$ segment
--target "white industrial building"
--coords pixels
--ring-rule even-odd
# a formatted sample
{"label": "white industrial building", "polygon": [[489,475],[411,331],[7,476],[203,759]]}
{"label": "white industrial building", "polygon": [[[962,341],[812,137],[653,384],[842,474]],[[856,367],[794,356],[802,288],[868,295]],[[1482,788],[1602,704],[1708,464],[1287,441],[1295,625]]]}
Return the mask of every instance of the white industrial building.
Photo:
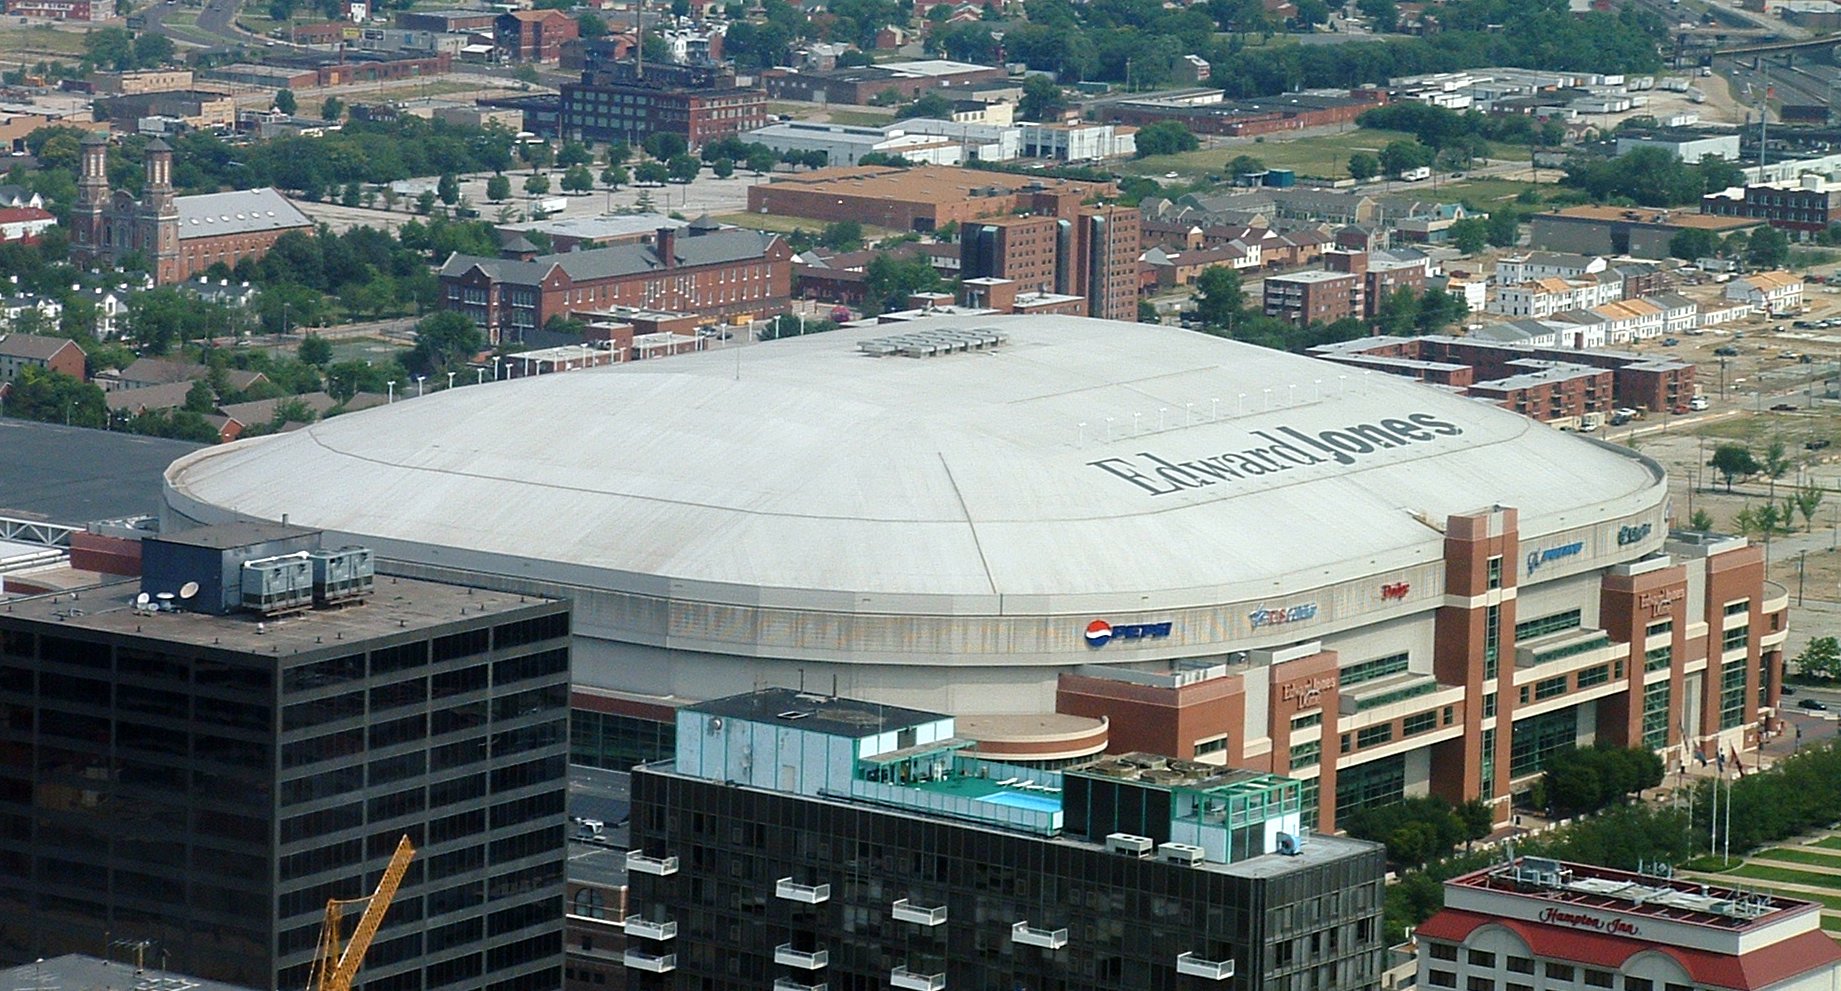
{"label": "white industrial building", "polygon": [[958,165],[963,159],[963,148],[957,141],[926,134],[909,133],[897,127],[873,127],[794,121],[775,123],[742,135],[744,140],[765,145],[778,153],[822,151],[828,155],[831,166],[856,165],[864,155],[875,153],[902,157],[919,164]]}

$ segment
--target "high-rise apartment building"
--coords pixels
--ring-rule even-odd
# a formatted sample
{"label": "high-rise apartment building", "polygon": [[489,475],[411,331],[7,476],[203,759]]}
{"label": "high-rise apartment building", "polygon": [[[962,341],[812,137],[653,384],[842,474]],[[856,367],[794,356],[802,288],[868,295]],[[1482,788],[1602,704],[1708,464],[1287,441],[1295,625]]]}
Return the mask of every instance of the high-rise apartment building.
{"label": "high-rise apartment building", "polygon": [[1086,300],[1083,315],[1135,322],[1138,297],[1138,260],[1141,253],[1138,212],[1125,207],[1082,205],[1076,197],[1044,193],[1033,197],[1034,215],[996,218],[964,225],[961,235],[961,277],[966,278],[1000,278],[1015,281],[1029,290],[1081,296]]}
{"label": "high-rise apartment building", "polygon": [[112,940],[146,941],[176,971],[261,988],[304,988],[328,899],[370,895],[400,839],[407,835],[418,850],[363,964],[365,991],[522,991],[561,986],[569,607],[563,602],[401,579],[372,579],[365,549],[322,550],[317,531],[266,524],[229,524],[143,541],[143,582],[7,602],[0,617],[0,963],[100,950]]}
{"label": "high-rise apartment building", "polygon": [[1053,988],[1062,991],[1203,987],[1328,991],[1373,987],[1380,974],[1383,849],[1371,843],[1301,834],[1299,782],[1278,776],[1131,753],[1056,772],[969,757],[951,716],[784,689],[767,689],[681,709],[674,762],[643,765],[634,770],[626,962],[630,988],[815,989]]}

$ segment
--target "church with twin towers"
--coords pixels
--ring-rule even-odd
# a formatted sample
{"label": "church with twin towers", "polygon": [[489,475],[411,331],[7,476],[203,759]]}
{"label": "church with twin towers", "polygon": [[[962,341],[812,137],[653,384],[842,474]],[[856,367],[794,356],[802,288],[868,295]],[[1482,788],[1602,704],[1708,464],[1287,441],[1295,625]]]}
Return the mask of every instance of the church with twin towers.
{"label": "church with twin towers", "polygon": [[82,140],[77,198],[71,217],[73,261],[94,268],[141,267],[160,285],[175,284],[195,277],[219,262],[230,268],[245,258],[260,259],[287,231],[311,232],[314,223],[277,190],[269,187],[179,196],[174,185],[174,150],[162,139],[155,137],[145,146],[145,178],[139,198],[126,190],[111,190],[108,172],[108,136],[93,132]]}

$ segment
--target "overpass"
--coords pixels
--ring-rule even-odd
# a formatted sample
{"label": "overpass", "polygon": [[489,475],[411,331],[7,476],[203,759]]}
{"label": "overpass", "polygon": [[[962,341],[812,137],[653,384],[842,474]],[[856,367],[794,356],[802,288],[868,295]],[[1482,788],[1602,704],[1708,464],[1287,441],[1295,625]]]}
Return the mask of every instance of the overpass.
{"label": "overpass", "polygon": [[1814,52],[1841,46],[1841,36],[1829,36],[1820,38],[1771,42],[1718,49],[1711,54],[1716,56],[1793,54],[1802,51]]}

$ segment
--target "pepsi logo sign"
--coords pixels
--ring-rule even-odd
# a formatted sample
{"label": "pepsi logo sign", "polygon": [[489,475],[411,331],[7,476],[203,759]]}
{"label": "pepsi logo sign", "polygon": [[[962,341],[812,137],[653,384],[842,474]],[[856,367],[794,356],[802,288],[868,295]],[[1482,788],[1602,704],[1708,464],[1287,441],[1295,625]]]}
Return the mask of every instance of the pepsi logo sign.
{"label": "pepsi logo sign", "polygon": [[1411,589],[1411,583],[1399,582],[1382,585],[1380,590],[1382,601],[1402,600],[1407,597]]}
{"label": "pepsi logo sign", "polygon": [[1168,622],[1151,624],[1132,624],[1115,626],[1103,620],[1094,620],[1088,624],[1084,635],[1089,646],[1095,648],[1103,647],[1114,638],[1131,640],[1161,638],[1168,637],[1171,633],[1173,624]]}

